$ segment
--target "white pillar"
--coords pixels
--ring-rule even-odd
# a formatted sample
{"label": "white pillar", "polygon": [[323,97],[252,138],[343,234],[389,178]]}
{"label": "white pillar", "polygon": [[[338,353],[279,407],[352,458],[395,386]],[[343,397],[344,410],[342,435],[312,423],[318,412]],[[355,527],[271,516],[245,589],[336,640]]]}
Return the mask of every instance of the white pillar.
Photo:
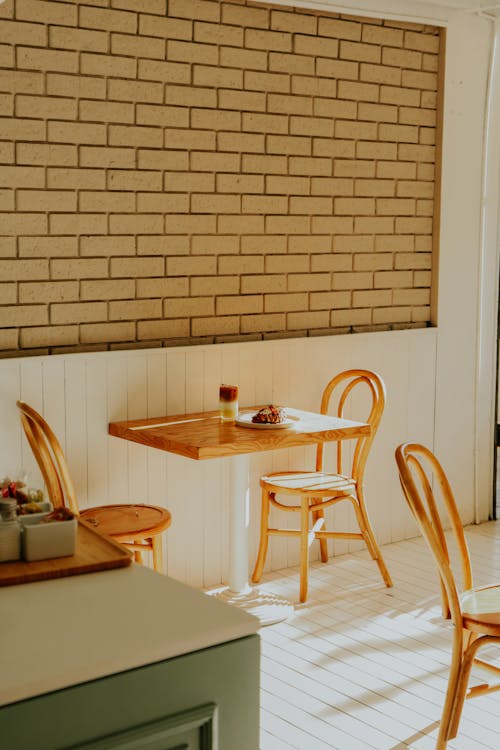
{"label": "white pillar", "polygon": [[250,590],[248,579],[248,537],[249,515],[249,455],[236,455],[228,459],[230,480],[229,557],[229,589],[232,594],[247,594]]}

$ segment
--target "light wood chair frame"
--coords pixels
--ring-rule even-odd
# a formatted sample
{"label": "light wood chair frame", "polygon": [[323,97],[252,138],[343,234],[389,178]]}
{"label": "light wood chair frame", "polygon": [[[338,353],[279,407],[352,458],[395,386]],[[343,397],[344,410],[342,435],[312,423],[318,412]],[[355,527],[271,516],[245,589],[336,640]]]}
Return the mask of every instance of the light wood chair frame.
{"label": "light wood chair frame", "polygon": [[[350,473],[344,474],[344,452],[342,439],[336,442],[336,473],[324,474],[324,442],[318,443],[316,453],[316,468],[314,472],[283,472],[270,474],[261,478],[262,500],[259,550],[251,581],[258,583],[261,579],[267,555],[269,536],[292,536],[300,538],[300,602],[306,602],[308,589],[309,550],[314,539],[319,540],[321,561],[325,563],[329,560],[327,539],[364,540],[372,559],[377,563],[384,582],[388,587],[392,586],[392,581],[374,534],[365,503],[364,480],[366,464],[385,406],[386,392],[382,378],[377,373],[362,369],[351,369],[340,373],[330,380],[323,392],[320,410],[321,414],[329,414],[331,397],[343,386],[335,415],[342,419],[352,391],[362,386],[367,387],[371,397],[370,413],[365,421],[371,425],[370,434],[356,438]],[[346,532],[325,529],[325,509],[344,501],[352,505],[360,532]],[[271,506],[286,512],[300,513],[300,529],[293,529],[269,527],[269,517]],[[300,486],[300,478],[303,474],[309,481],[319,474],[327,480],[328,488],[313,490]],[[279,494],[300,496],[300,504],[290,505],[279,502],[275,497]],[[277,476],[291,482],[289,487],[276,483]]]}
{"label": "light wood chair frame", "polygon": [[[467,689],[472,665],[476,665],[500,677],[500,669],[494,665],[476,657],[478,650],[484,646],[493,644],[500,645],[500,613],[495,613],[497,625],[485,616],[483,621],[475,614],[473,622],[462,609],[461,596],[465,592],[482,591],[491,587],[485,586],[474,589],[470,555],[461,520],[450,484],[440,463],[431,451],[421,444],[408,442],[398,446],[395,455],[404,496],[435,560],[438,569],[443,617],[450,619],[454,623],[451,663],[447,691],[442,713],[436,750],[445,750],[448,741],[456,737],[465,699],[500,690],[500,683],[484,683]],[[460,563],[462,586],[460,592],[450,561],[450,557],[443,524],[436,500],[436,493],[438,489],[449,520]]]}
{"label": "light wood chair frame", "polygon": [[[86,520],[92,523],[92,519],[89,513],[93,508],[87,509],[81,514],[75,490],[61,446],[54,432],[44,418],[35,409],[19,399],[16,404],[20,411],[22,425],[29,444],[42,474],[49,498],[54,508],[67,507],[77,516],[89,516]],[[142,552],[151,552],[154,570],[164,573],[164,567],[162,533],[171,525],[171,516],[168,510],[162,509],[162,521],[139,535],[109,534],[115,539],[133,552],[135,561],[142,564],[143,560]],[[118,506],[102,506],[98,509],[115,508]]]}

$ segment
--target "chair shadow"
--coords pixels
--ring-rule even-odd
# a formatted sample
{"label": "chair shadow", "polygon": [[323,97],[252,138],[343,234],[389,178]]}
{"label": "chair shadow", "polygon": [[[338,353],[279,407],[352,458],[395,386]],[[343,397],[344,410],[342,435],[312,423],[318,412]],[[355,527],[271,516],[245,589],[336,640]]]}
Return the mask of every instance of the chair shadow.
{"label": "chair shadow", "polygon": [[387,749],[388,750],[408,750],[408,748],[411,748],[413,742],[415,742],[422,738],[423,735],[428,735],[435,730],[439,728],[440,721],[435,721],[424,728],[416,732],[412,735],[408,737]]}

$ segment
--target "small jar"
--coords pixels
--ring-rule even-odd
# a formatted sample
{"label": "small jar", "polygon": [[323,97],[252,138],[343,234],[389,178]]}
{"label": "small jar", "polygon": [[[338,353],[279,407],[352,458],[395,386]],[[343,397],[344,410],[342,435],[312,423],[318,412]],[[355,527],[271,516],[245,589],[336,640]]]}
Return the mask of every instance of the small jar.
{"label": "small jar", "polygon": [[21,556],[21,528],[17,516],[17,501],[13,498],[2,498],[0,501],[0,513],[1,517],[0,526],[0,562],[8,561],[19,560]]}
{"label": "small jar", "polygon": [[220,386],[219,396],[220,410],[220,417],[222,421],[235,421],[238,414],[238,386],[226,385],[224,384]]}

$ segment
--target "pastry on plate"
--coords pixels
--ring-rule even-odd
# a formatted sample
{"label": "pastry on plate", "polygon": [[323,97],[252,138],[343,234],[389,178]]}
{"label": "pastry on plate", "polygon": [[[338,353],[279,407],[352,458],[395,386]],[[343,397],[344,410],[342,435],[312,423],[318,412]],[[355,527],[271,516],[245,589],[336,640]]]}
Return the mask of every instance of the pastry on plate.
{"label": "pastry on plate", "polygon": [[287,418],[285,410],[281,407],[269,405],[260,409],[252,418],[252,423],[261,424],[277,424],[285,422]]}

